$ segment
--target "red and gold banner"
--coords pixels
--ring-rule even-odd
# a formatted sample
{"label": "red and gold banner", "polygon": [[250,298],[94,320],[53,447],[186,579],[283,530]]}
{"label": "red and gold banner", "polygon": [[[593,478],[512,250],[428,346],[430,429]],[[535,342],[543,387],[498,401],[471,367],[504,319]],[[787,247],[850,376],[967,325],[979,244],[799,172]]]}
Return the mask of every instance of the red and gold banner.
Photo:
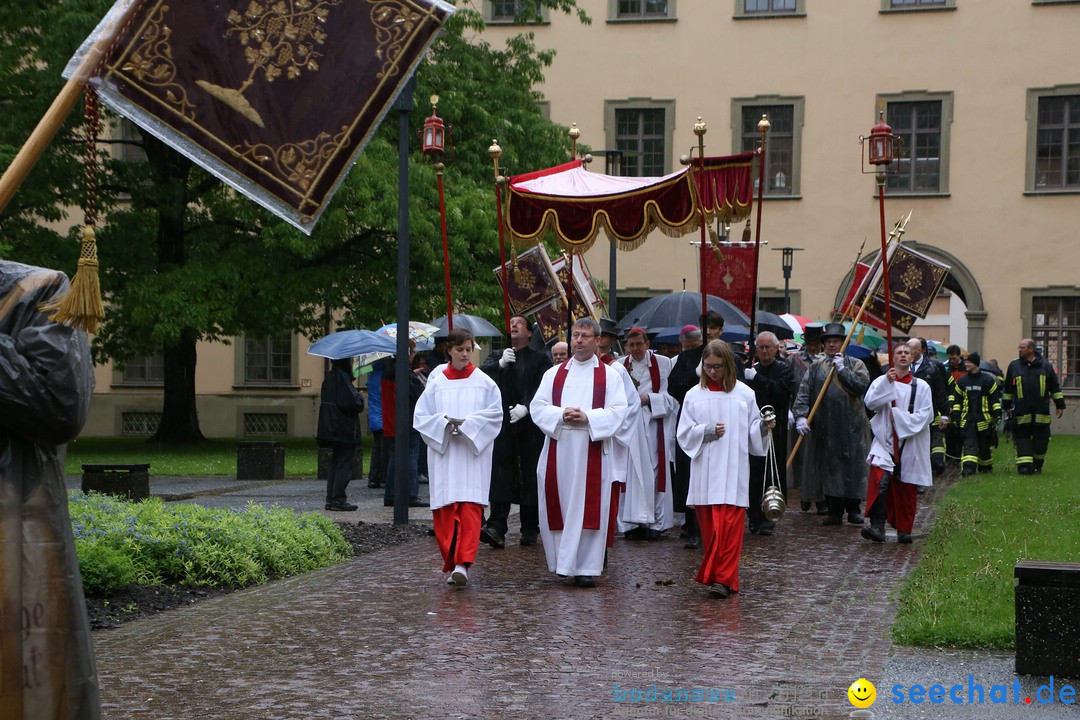
{"label": "red and gold banner", "polygon": [[[308,233],[444,23],[455,8],[442,0],[252,0],[241,3],[223,3],[218,0],[146,0],[114,43],[100,70],[100,95],[107,104],[257,202]],[[87,42],[80,54],[106,30],[131,0],[120,0]]]}
{"label": "red and gold banner", "polygon": [[750,245],[744,247],[734,247],[712,248],[703,253],[705,292],[710,295],[714,295],[728,301],[749,316],[752,312],[754,289],[754,247]]}
{"label": "red and gold banner", "polygon": [[[918,319],[926,317],[949,272],[949,267],[909,248],[897,245],[889,257],[889,283],[892,326],[908,334]],[[884,330],[887,326],[883,288],[879,278],[867,278],[872,269],[880,276],[880,264],[873,268],[862,262],[856,264],[853,282],[839,310],[852,317],[856,315],[868,291],[872,291],[873,295],[861,318],[869,324]]]}

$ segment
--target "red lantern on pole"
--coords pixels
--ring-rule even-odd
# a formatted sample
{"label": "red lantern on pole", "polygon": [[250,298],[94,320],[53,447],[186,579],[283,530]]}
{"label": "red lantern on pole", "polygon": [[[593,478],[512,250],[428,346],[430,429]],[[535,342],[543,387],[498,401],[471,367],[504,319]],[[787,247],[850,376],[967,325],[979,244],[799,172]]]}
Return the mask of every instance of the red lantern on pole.
{"label": "red lantern on pole", "polygon": [[422,152],[425,156],[438,157],[442,155],[445,149],[445,126],[443,120],[436,115],[436,107],[439,100],[438,95],[432,95],[430,99],[432,106],[432,114],[425,121],[422,133]]}
{"label": "red lantern on pole", "polygon": [[[860,143],[865,142],[868,148],[867,157],[863,158],[863,174],[869,174],[883,172],[883,167],[890,164],[896,159],[898,138],[893,134],[892,127],[884,121],[883,112],[879,112],[879,120],[872,128],[869,136],[860,136]],[[865,168],[866,161],[875,168],[868,172]]]}
{"label": "red lantern on pole", "polygon": [[[884,120],[883,111],[879,113],[879,120],[872,128],[869,136],[860,136],[860,143],[867,142],[868,150],[863,159],[863,174],[874,173],[878,190],[881,245],[882,284],[889,364],[892,368],[892,323],[888,263],[888,243],[885,224],[885,191],[887,167],[897,157],[896,146],[898,138],[893,134],[892,129]],[[867,160],[874,168],[868,173],[864,166]],[[874,288],[868,288],[869,293],[874,292]]]}

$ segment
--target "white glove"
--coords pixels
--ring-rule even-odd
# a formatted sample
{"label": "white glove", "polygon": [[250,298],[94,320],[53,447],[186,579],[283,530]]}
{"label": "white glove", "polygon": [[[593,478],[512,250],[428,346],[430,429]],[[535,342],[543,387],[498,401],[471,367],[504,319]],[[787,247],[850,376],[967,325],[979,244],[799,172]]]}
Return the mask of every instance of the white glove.
{"label": "white glove", "polygon": [[747,368],[744,372],[744,377],[746,381],[751,381],[755,378],[757,373],[755,369],[751,368]]}
{"label": "white glove", "polygon": [[791,410],[789,410],[787,414],[787,418],[789,426],[795,423],[795,419],[793,414]]}
{"label": "white glove", "polygon": [[509,409],[509,416],[511,424],[516,423],[528,415],[528,408],[522,404],[516,404]]}
{"label": "white glove", "polygon": [[499,361],[499,366],[504,369],[516,361],[516,354],[514,348],[505,348]]}
{"label": "white glove", "polygon": [[838,353],[839,354],[834,355],[832,359],[835,367],[838,372],[844,368],[844,359],[842,354]]}
{"label": "white glove", "polygon": [[801,417],[796,420],[796,429],[797,433],[801,436],[805,435],[810,432],[810,427],[805,417],[804,419]]}

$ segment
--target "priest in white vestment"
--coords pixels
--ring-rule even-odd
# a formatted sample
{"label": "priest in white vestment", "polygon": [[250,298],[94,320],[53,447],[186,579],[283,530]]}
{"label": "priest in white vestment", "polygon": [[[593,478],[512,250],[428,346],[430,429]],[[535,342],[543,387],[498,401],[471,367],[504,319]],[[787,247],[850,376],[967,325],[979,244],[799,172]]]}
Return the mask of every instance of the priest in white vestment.
{"label": "priest in white vestment", "polygon": [[[893,349],[893,363],[889,371],[872,382],[864,398],[865,406],[876,414],[871,421],[873,440],[867,459],[870,464],[866,510],[867,523],[861,531],[862,537],[877,542],[885,541],[885,520],[896,529],[898,542],[905,544],[913,542],[911,534],[917,504],[918,486],[932,486],[930,425],[934,415],[931,389],[927,383],[910,372],[912,357],[910,346],[901,342]],[[894,443],[900,450],[900,468],[894,466]]]}
{"label": "priest in white vestment", "polygon": [[444,560],[444,572],[452,572],[446,582],[459,586],[465,585],[478,548],[483,509],[488,504],[494,439],[500,432],[503,418],[501,392],[495,382],[471,363],[474,342],[470,332],[454,329],[448,336],[449,364],[440,365],[433,370],[415,408],[413,424],[428,447],[429,493],[437,541]]}
{"label": "priest in white vestment", "polygon": [[611,518],[608,529],[608,547],[613,547],[616,528],[620,532],[634,531],[643,526],[647,528],[654,520],[654,510],[651,491],[649,449],[644,433],[645,428],[640,398],[628,371],[624,367],[621,359],[611,359],[608,363],[620,376],[628,407],[623,423],[614,437],[612,449],[613,478]]}
{"label": "priest in white vestment", "polygon": [[580,587],[593,587],[604,566],[613,474],[612,441],[624,421],[628,406],[622,381],[616,370],[601,362],[596,355],[600,332],[599,325],[590,318],[582,318],[573,325],[571,336],[571,360],[547,370],[530,406],[531,417],[545,435],[545,442],[537,469],[541,537],[550,571],[562,576],[572,576]]}
{"label": "priest in white vestment", "polygon": [[[624,345],[627,355],[619,360],[628,371],[635,385],[641,406],[641,414],[650,463],[647,487],[647,501],[651,506],[653,519],[637,531],[640,539],[654,540],[673,525],[673,496],[671,480],[674,457],[674,441],[678,402],[668,392],[668,381],[673,361],[650,350],[646,332],[640,328],[633,328],[627,332]],[[636,499],[631,494],[634,488],[628,484],[626,501],[629,507],[633,507]],[[624,517],[629,523],[634,521]]]}
{"label": "priest in white vestment", "polygon": [[705,346],[702,355],[702,382],[687,392],[683,400],[677,435],[679,444],[690,459],[690,476],[687,505],[694,508],[701,531],[704,548],[704,556],[695,580],[709,587],[710,596],[723,599],[739,589],[738,571],[749,495],[750,469],[750,454],[765,455],[767,447],[765,439],[775,422],[762,421],[753,390],[736,379],[736,362],[728,343],[714,339]]}

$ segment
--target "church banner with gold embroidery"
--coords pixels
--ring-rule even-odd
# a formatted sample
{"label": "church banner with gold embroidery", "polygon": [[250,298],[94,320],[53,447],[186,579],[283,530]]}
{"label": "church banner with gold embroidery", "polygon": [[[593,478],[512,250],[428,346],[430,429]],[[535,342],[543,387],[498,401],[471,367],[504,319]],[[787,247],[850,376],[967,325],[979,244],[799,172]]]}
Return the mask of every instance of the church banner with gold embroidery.
{"label": "church banner with gold embroidery", "polygon": [[108,51],[96,78],[100,96],[108,105],[240,191],[308,234],[453,9],[443,0],[250,0],[240,3],[223,3],[218,0],[120,0],[68,66],[68,76],[89,48],[134,1],[143,2]]}

